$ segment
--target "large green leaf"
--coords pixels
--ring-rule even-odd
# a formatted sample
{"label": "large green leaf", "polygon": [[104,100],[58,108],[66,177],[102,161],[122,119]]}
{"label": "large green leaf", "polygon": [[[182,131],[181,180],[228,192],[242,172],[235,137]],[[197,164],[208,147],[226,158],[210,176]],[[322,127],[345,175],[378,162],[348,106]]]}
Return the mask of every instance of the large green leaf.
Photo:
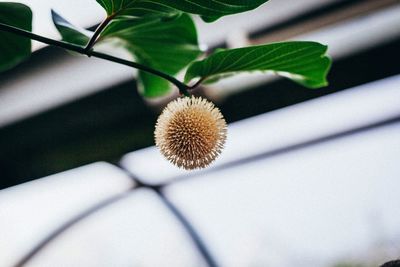
{"label": "large green leaf", "polygon": [[[171,75],[175,75],[184,68],[191,62],[197,58],[200,53],[195,25],[189,15],[183,14],[180,16],[169,20],[136,18],[115,20],[104,30],[100,36],[99,43],[111,39],[117,39],[125,49],[131,53],[138,62]],[[142,85],[144,95],[153,97],[162,95],[169,91],[169,86],[161,88],[168,83],[157,81],[151,81],[151,77],[157,78],[152,75],[145,75],[138,80],[144,81]],[[140,75],[144,75],[141,71]]]}
{"label": "large green leaf", "polygon": [[[31,52],[31,40],[27,38],[18,36],[17,35],[0,31],[0,72],[11,68],[15,66],[25,59],[30,56]],[[32,13],[29,7],[20,3],[2,2],[0,5],[0,23],[10,25],[22,29],[29,31],[32,31]]]}
{"label": "large green leaf", "polygon": [[144,96],[149,98],[162,96],[168,93],[172,88],[170,83],[166,80],[160,77],[141,71],[139,71],[138,74],[138,88],[140,93]]}
{"label": "large green leaf", "polygon": [[96,0],[106,11],[108,16],[115,16],[116,18],[125,17],[134,17],[163,16],[172,16],[180,12],[179,11],[162,3],[162,1],[135,0]]}
{"label": "large green leaf", "polygon": [[220,50],[203,60],[195,62],[188,68],[185,78],[186,82],[190,82],[193,78],[201,78],[206,81],[213,82],[228,75],[238,72],[261,71],[273,71],[282,76],[287,77],[309,88],[316,88],[328,85],[327,84],[326,76],[329,70],[332,61],[325,54],[328,48],[321,44],[314,42],[283,42],[264,45],[256,46],[227,50]]}
{"label": "large green leaf", "polygon": [[116,14],[119,16],[140,16],[157,14],[161,16],[170,15],[176,13],[177,10],[193,14],[201,15],[205,21],[213,21],[223,16],[242,12],[254,9],[269,0],[189,0],[122,0],[97,0],[98,3],[103,6],[109,16]]}
{"label": "large green leaf", "polygon": [[89,40],[92,33],[86,30],[73,25],[62,17],[57,13],[53,10],[52,11],[52,18],[53,22],[61,35],[63,41],[85,47]]}

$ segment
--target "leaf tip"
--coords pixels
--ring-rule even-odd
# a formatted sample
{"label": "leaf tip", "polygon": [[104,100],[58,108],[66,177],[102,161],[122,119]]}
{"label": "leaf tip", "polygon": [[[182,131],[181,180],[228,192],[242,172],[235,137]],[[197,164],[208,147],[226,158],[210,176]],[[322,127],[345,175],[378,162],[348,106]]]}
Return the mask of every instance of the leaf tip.
{"label": "leaf tip", "polygon": [[51,9],[51,14],[53,21],[62,20],[63,18],[53,9]]}

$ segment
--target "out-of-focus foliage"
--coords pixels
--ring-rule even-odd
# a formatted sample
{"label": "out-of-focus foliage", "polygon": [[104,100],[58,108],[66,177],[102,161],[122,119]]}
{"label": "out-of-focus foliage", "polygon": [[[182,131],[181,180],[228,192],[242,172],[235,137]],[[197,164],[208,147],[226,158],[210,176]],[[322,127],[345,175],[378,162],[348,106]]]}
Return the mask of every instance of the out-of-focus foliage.
{"label": "out-of-focus foliage", "polygon": [[[11,68],[18,64],[30,56],[31,52],[31,40],[14,34],[0,31],[0,72]],[[32,29],[32,13],[29,7],[25,5],[18,3],[2,2],[4,3],[0,3],[0,22],[12,26],[29,31],[33,30]]]}

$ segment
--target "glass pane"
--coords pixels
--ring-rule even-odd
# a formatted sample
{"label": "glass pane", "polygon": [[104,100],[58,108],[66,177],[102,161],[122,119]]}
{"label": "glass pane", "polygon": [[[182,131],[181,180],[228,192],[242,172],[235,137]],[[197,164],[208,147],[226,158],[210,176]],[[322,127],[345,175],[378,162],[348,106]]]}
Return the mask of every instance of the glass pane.
{"label": "glass pane", "polygon": [[[400,75],[360,86],[338,93],[268,113],[230,124],[228,130],[228,137],[226,145],[221,156],[207,171],[214,166],[218,166],[247,157],[297,144],[341,132],[364,126],[400,115],[399,103],[400,95]],[[151,147],[128,154],[122,160],[122,165],[138,177],[149,183],[156,183],[165,182],[176,176],[200,175],[202,171],[187,172],[172,165],[164,159],[155,147]]]}
{"label": "glass pane", "polygon": [[198,229],[211,249],[222,262],[224,266],[325,266],[334,266],[338,263],[353,259],[366,262],[371,266],[377,266],[387,260],[398,257],[400,245],[400,163],[400,123],[344,138],[273,157],[264,159],[221,171],[216,171],[169,187],[167,193],[174,203],[183,210]]}
{"label": "glass pane", "polygon": [[176,267],[199,266],[205,266],[181,227],[153,192],[141,189],[135,191],[128,197],[106,208],[99,211],[68,230],[52,242],[40,253],[26,265],[30,267],[57,266],[60,262],[65,266],[105,267],[114,266],[122,267],[135,266],[172,266]]}
{"label": "glass pane", "polygon": [[47,236],[63,224],[91,207],[102,201],[127,191],[134,185],[133,181],[117,168],[105,163],[97,163],[79,168],[23,184],[0,191],[0,262],[2,266],[12,266]]}

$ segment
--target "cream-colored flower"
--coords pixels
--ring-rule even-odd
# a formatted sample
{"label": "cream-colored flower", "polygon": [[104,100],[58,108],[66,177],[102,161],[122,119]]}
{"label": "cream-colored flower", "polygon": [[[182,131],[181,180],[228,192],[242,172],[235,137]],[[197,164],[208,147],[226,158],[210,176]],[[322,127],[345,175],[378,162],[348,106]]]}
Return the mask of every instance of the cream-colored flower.
{"label": "cream-colored flower", "polygon": [[188,170],[207,167],[220,154],[225,142],[227,133],[227,125],[219,109],[214,106],[214,104],[200,97],[191,97],[179,98],[169,103],[157,120],[155,132],[155,139],[156,145],[167,159],[174,164]]}

